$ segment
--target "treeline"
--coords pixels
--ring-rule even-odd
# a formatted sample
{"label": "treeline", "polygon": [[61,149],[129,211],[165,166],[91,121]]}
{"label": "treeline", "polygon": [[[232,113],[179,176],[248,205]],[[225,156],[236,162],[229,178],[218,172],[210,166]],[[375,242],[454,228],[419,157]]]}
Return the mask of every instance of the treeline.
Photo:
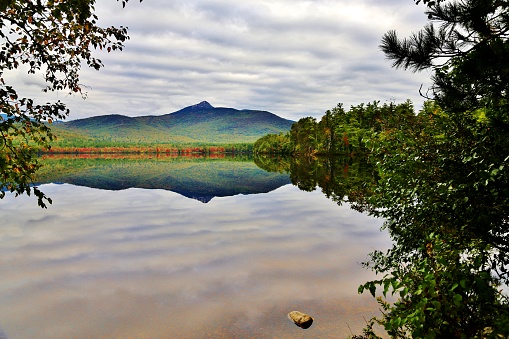
{"label": "treeline", "polygon": [[365,140],[374,133],[396,127],[415,118],[415,112],[412,103],[408,101],[399,104],[391,103],[380,104],[378,100],[371,103],[352,106],[349,110],[345,110],[342,104],[339,104],[331,110],[327,110],[319,121],[312,117],[306,117],[293,124],[290,131],[286,133],[265,135],[254,143],[254,153],[309,155],[353,154],[366,151]]}
{"label": "treeline", "polygon": [[37,151],[39,155],[44,154],[143,154],[147,153],[168,154],[203,154],[234,153],[236,154],[253,152],[253,142],[204,142],[180,141],[166,142],[162,138],[157,141],[131,140],[118,140],[111,136],[107,138],[99,137],[95,137],[57,127],[53,128],[53,141],[44,148],[33,144],[33,148]]}
{"label": "treeline", "polygon": [[174,154],[178,155],[199,154],[222,154],[229,153],[238,154],[253,153],[253,144],[249,143],[240,143],[238,144],[212,145],[195,144],[169,145],[134,145],[126,144],[95,146],[61,146],[57,144],[49,148],[41,148],[38,154],[146,154],[150,153],[159,154]]}

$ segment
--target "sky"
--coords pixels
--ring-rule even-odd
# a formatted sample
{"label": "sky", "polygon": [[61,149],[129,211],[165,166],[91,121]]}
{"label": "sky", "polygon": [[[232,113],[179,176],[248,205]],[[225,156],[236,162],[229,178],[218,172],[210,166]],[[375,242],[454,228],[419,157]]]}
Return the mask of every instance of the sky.
{"label": "sky", "polygon": [[[264,110],[295,121],[305,116],[321,117],[325,111],[341,103],[346,107],[374,101],[400,103],[410,98],[418,110],[424,100],[419,94],[419,87],[429,88],[429,72],[416,73],[393,68],[378,47],[383,34],[394,28],[403,38],[419,30],[426,22],[423,5],[418,6],[411,0],[218,0],[146,0],[141,3],[131,0],[125,8],[115,0],[101,0],[96,2],[96,13],[102,26],[128,26],[130,38],[123,51],[108,53],[99,50],[95,55],[106,65],[99,72],[83,67],[80,81],[87,87],[87,99],[62,93],[51,94],[67,104],[71,111],[70,120],[98,115],[117,114],[131,116],[167,114],[205,100],[215,107]],[[18,88],[33,96],[41,97],[42,76],[33,77],[20,70],[12,76]]]}

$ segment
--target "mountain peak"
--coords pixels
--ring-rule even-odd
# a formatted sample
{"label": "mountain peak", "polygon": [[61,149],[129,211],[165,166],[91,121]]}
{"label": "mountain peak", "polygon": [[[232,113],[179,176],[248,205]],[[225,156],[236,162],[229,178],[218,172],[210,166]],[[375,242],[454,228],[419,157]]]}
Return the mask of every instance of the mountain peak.
{"label": "mountain peak", "polygon": [[194,105],[190,106],[190,108],[197,109],[210,109],[214,108],[211,104],[206,101],[203,101],[199,103]]}

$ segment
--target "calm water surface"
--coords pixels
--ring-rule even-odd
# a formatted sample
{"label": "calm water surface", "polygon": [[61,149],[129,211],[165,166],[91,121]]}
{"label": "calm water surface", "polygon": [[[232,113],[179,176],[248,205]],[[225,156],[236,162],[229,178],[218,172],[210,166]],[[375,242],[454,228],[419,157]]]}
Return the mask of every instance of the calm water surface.
{"label": "calm water surface", "polygon": [[[215,197],[205,203],[168,190],[132,188],[115,191],[64,184],[45,184],[40,187],[55,202],[46,210],[39,209],[33,197],[7,197],[0,202],[1,225],[0,232],[0,338],[326,338],[345,338],[353,332],[358,334],[366,319],[377,313],[377,304],[370,295],[357,295],[357,286],[375,276],[360,266],[371,250],[388,248],[390,243],[387,235],[379,231],[381,222],[329,201],[320,191],[304,192],[288,183],[267,193]],[[316,318],[313,326],[307,330],[300,329],[287,319],[287,312],[300,309]]]}

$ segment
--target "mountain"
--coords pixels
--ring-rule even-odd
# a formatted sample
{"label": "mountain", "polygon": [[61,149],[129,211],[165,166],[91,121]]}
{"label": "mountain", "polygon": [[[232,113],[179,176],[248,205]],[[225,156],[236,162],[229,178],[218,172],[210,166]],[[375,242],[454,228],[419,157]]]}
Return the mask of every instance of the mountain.
{"label": "mountain", "polygon": [[132,117],[116,114],[80,119],[58,124],[57,128],[65,129],[87,135],[93,138],[116,141],[171,143],[180,142],[201,142],[216,143],[253,142],[267,134],[285,132],[289,130],[293,122],[266,111],[248,110],[239,110],[232,108],[214,107],[204,100],[198,104],[187,107],[175,112],[159,116],[148,116]]}

